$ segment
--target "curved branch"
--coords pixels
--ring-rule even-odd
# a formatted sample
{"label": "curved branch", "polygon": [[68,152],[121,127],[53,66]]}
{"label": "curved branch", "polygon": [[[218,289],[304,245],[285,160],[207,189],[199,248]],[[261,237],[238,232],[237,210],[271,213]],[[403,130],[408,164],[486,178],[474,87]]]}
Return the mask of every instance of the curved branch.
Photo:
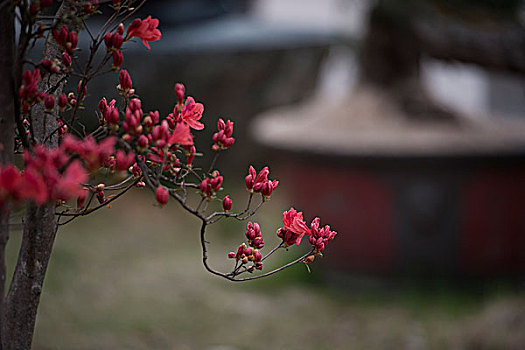
{"label": "curved branch", "polygon": [[[213,269],[208,263],[207,249],[206,245],[205,234],[207,222],[203,219],[200,233],[200,237],[202,252],[202,258],[203,264],[206,270],[211,273],[215,275],[219,276],[231,281],[238,282],[253,280],[269,276],[274,274],[294,265],[303,261],[303,260],[314,252],[313,248],[307,253],[296,259],[280,267],[265,273],[249,277],[241,278],[236,278],[230,274],[223,273],[219,271]],[[269,255],[279,248],[274,248],[268,255]],[[246,271],[242,271],[238,274],[245,272]],[[277,246],[280,247],[281,245]]]}

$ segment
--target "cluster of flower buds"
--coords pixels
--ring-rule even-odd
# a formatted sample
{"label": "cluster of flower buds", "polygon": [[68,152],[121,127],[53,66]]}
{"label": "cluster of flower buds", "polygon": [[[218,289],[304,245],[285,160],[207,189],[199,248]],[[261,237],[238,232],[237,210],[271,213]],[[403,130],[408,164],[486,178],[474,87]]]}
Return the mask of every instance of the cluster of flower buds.
{"label": "cluster of flower buds", "polygon": [[40,75],[40,70],[36,67],[33,71],[27,70],[23,73],[22,85],[19,90],[19,94],[21,101],[21,110],[24,115],[29,115],[31,108],[35,103],[43,103],[46,112],[50,113],[57,103],[60,109],[60,113],[64,111],[68,103],[68,100],[65,94],[59,95],[57,99],[52,95],[42,91],[38,91],[39,87]]}
{"label": "cluster of flower buds", "polygon": [[220,189],[223,181],[223,177],[220,174],[218,170],[212,172],[210,177],[206,177],[200,184],[200,190],[203,196],[207,197],[210,200],[215,197],[215,195]]}
{"label": "cluster of flower buds", "polygon": [[100,112],[102,116],[100,119],[100,125],[107,125],[109,131],[113,133],[117,131],[119,127],[119,113],[115,105],[117,100],[111,100],[109,105],[104,97],[99,103],[98,107]]}
{"label": "cluster of flower buds", "polygon": [[232,136],[233,132],[233,125],[234,123],[229,120],[226,122],[221,118],[218,122],[217,127],[218,125],[218,132],[214,134],[212,139],[214,143],[212,146],[212,150],[217,151],[230,148],[234,144],[235,140]]}
{"label": "cluster of flower buds", "polygon": [[168,122],[164,120],[159,124],[161,125],[156,125],[151,132],[152,142],[155,146],[161,149],[165,148],[168,144],[170,136],[170,132]]}
{"label": "cluster of flower buds", "polygon": [[[136,179],[140,178],[142,176],[142,172],[138,164],[136,163],[134,163],[129,169],[129,170]],[[140,155],[136,156],[142,161],[145,161],[144,156]]]}
{"label": "cluster of flower buds", "polygon": [[40,62],[39,66],[47,71],[51,73],[56,73],[59,71],[60,71],[61,66],[60,65],[60,60],[56,59],[44,59]]}
{"label": "cluster of flower buds", "polygon": [[63,138],[67,132],[68,131],[68,127],[63,121],[61,118],[58,118],[58,130],[59,138]]}
{"label": "cluster of flower buds", "polygon": [[48,8],[52,5],[52,0],[33,0],[29,8],[29,13],[31,17],[36,17],[36,16],[39,12]]}
{"label": "cluster of flower buds", "polygon": [[117,71],[123,63],[123,55],[121,49],[124,41],[123,36],[124,30],[124,26],[121,22],[117,28],[115,33],[107,33],[104,37],[104,41],[108,52],[112,52],[112,56],[113,60],[112,69],[113,71]]}
{"label": "cluster of flower buds", "polygon": [[85,15],[90,15],[94,13],[95,13],[98,8],[99,4],[99,1],[97,0],[88,0],[87,3],[84,4],[83,8]]}
{"label": "cluster of flower buds", "polygon": [[130,100],[125,112],[124,119],[122,126],[124,130],[128,135],[137,136],[142,134],[143,128],[141,123],[143,116],[143,112],[141,106],[141,102],[139,98],[134,98]]}
{"label": "cluster of flower buds", "polygon": [[264,199],[266,199],[270,197],[273,191],[278,187],[279,181],[274,179],[273,181],[268,179],[269,171],[268,167],[264,167],[257,175],[255,168],[252,166],[250,166],[248,175],[245,178],[245,184],[247,188],[250,192],[261,193]]}
{"label": "cluster of flower buds", "polygon": [[77,139],[73,136],[67,135],[64,139],[59,149],[61,152],[79,156],[84,162],[87,169],[91,171],[97,170],[101,165],[109,163],[109,159],[115,152],[116,137],[108,137],[104,139],[98,144],[92,136],[88,136],[81,140]]}
{"label": "cluster of flower buds", "polygon": [[37,97],[39,85],[40,77],[40,71],[37,67],[32,71],[28,70],[24,71],[22,79],[22,84],[19,90],[19,95],[21,99],[22,109],[23,113],[27,115],[32,104],[34,104]]}
{"label": "cluster of flower buds", "polygon": [[158,203],[162,206],[166,205],[168,203],[169,197],[169,192],[167,188],[161,185],[157,187],[156,194],[156,199]]}
{"label": "cluster of flower buds", "polygon": [[[316,217],[311,223],[309,228],[303,218],[303,212],[297,212],[294,208],[290,208],[290,210],[283,213],[283,228],[280,228],[277,232],[278,237],[282,238],[285,247],[295,244],[299,245],[302,239],[305,235],[309,236],[309,242],[312,246],[316,254],[325,249],[326,244],[334,239],[337,234],[335,231],[331,231],[329,225],[320,228],[320,218]],[[308,263],[312,261],[304,261]]]}
{"label": "cluster of flower buds", "polygon": [[152,111],[145,117],[143,121],[144,131],[147,132],[151,132],[153,128],[153,126],[157,124],[158,123],[160,119],[160,115],[158,111]]}
{"label": "cluster of flower buds", "polygon": [[228,253],[228,258],[235,259],[243,264],[248,264],[249,262],[253,262],[253,265],[247,270],[251,272],[255,269],[262,270],[263,265],[262,260],[262,255],[258,249],[252,247],[248,247],[244,242],[237,248],[237,253],[233,252]]}
{"label": "cluster of flower buds", "polygon": [[71,107],[75,107],[76,103],[77,105],[77,100],[76,96],[73,92],[69,92],[67,96],[68,103]]}
{"label": "cluster of flower buds", "polygon": [[23,154],[26,166],[24,171],[20,171],[12,165],[0,169],[0,201],[11,200],[30,200],[40,204],[57,200],[64,201],[78,196],[81,192],[82,188],[81,184],[87,180],[88,176],[80,161],[76,160],[70,162],[69,156],[60,148],[49,149],[41,145],[35,145],[32,153],[27,151]]}
{"label": "cluster of flower buds", "polygon": [[104,165],[107,168],[111,171],[127,171],[130,167],[135,161],[135,153],[131,152],[127,153],[120,149],[114,155],[109,157]]}
{"label": "cluster of flower buds", "polygon": [[[165,164],[163,171],[169,171],[176,172],[180,171],[181,164],[176,155],[176,148],[183,146],[186,151],[186,155],[188,162],[188,166],[192,162],[196,152],[193,142],[193,137],[190,131],[189,125],[181,119],[175,120],[173,114],[169,117],[161,121],[158,111],[150,112],[145,116],[142,110],[140,98],[132,98],[129,102],[124,115],[124,120],[121,125],[125,132],[122,136],[122,140],[131,145],[135,144],[136,150],[140,153],[146,153],[148,161],[159,164]],[[119,113],[115,106],[115,101],[113,100],[108,104],[104,97],[99,104],[99,109],[102,115],[100,121],[101,125],[106,125],[110,132],[115,133],[119,127]],[[125,70],[121,70],[119,77],[120,84],[118,88],[124,96],[128,96],[134,93],[129,75]]]}
{"label": "cluster of flower buds", "polygon": [[151,151],[147,155],[149,161],[158,165],[164,165],[162,172],[171,171],[175,174],[179,171],[181,166],[180,162],[174,153],[166,149],[162,149],[157,147],[151,147]]}
{"label": "cluster of flower buds", "polygon": [[314,247],[316,252],[320,252],[320,251],[324,250],[326,244],[334,239],[337,233],[337,232],[330,230],[330,225],[326,225],[320,229],[320,218],[316,217],[311,223],[310,228],[311,236],[310,234],[309,240],[310,244]]}
{"label": "cluster of flower buds", "polygon": [[119,84],[117,88],[122,96],[126,98],[132,97],[135,93],[135,89],[132,88],[132,82],[131,78],[129,74],[126,70],[121,70],[119,73]]}
{"label": "cluster of flower buds", "polygon": [[264,243],[261,232],[260,227],[258,223],[254,223],[250,222],[247,225],[247,227],[245,235],[249,243],[249,245],[255,248],[260,249],[264,247]]}
{"label": "cluster of flower buds", "polygon": [[74,31],[68,31],[67,26],[61,26],[60,30],[54,29],[52,30],[52,34],[55,40],[60,47],[67,51],[68,54],[71,55],[77,47],[78,41],[78,34]]}
{"label": "cluster of flower buds", "polygon": [[101,184],[96,185],[94,189],[95,195],[99,203],[102,204],[106,202],[107,200],[106,196],[105,198],[104,188],[105,190],[105,185],[101,183]]}

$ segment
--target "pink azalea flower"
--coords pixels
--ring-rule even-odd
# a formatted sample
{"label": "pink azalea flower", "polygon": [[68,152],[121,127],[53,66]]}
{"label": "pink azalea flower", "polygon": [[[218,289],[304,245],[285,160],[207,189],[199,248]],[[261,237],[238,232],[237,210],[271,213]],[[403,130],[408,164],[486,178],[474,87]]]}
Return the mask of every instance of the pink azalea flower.
{"label": "pink azalea flower", "polygon": [[32,200],[38,204],[44,204],[48,199],[48,186],[44,180],[42,176],[34,167],[29,167],[25,169],[22,177],[21,186],[19,186],[18,194],[19,199],[23,199]]}
{"label": "pink azalea flower", "polygon": [[176,123],[175,128],[172,134],[169,138],[168,143],[170,145],[177,143],[183,146],[193,146],[193,135],[191,134],[189,125],[180,121],[179,123]]}
{"label": "pink azalea flower", "polygon": [[200,103],[196,103],[192,97],[187,97],[185,104],[182,108],[181,114],[180,116],[182,121],[186,123],[192,128],[196,130],[200,130],[204,129],[204,124],[198,121],[202,118],[202,115],[204,110],[204,106]]}
{"label": "pink azalea flower", "polygon": [[158,41],[161,37],[161,33],[159,29],[157,29],[159,23],[159,19],[153,19],[149,15],[145,20],[135,19],[130,25],[127,30],[127,38],[137,37],[141,39],[144,45],[150,50],[149,41]]}
{"label": "pink azalea flower", "polygon": [[80,161],[76,160],[68,167],[62,176],[58,181],[55,188],[55,198],[59,199],[64,200],[82,195],[84,191],[82,184],[86,182],[88,178],[88,176],[82,165]]}
{"label": "pink azalea flower", "polygon": [[284,236],[290,236],[286,238],[283,237],[288,244],[295,244],[299,245],[304,235],[311,235],[310,230],[303,219],[303,212],[297,212],[294,208],[290,208],[290,210],[283,213],[283,218],[284,230],[289,231],[292,235],[284,233]]}

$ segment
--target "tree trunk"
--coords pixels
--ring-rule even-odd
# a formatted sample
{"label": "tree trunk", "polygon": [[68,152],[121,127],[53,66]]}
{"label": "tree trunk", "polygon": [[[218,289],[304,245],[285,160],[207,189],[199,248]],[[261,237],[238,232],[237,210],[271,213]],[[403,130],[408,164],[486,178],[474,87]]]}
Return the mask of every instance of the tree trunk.
{"label": "tree trunk", "polygon": [[[15,93],[13,76],[13,72],[15,49],[15,40],[14,17],[9,6],[3,6],[0,10],[0,82],[0,120],[0,161],[2,165],[13,163],[14,136],[15,120],[15,108],[14,103]],[[4,302],[6,275],[5,250],[7,242],[9,238],[9,205],[1,202],[0,207],[0,350],[2,349],[4,319]]]}
{"label": "tree trunk", "polygon": [[56,233],[55,203],[39,206],[31,203],[27,205],[26,221],[18,261],[8,294],[6,306],[6,316],[7,322],[4,334],[4,349],[30,349],[32,340],[38,306],[47,267]]}
{"label": "tree trunk", "polygon": [[[3,347],[8,350],[15,350],[30,349],[31,347],[38,306],[48,264],[50,258],[57,229],[57,225],[55,213],[56,203],[50,203],[39,206],[30,202],[27,206],[22,241],[17,262],[5,304],[5,319]],[[58,147],[58,133],[54,133],[52,137],[47,137],[55,131],[58,125],[58,119],[45,114],[43,104],[37,104],[32,111],[32,119],[34,139],[39,142],[45,141],[45,147]],[[60,25],[64,24],[71,30],[78,30],[76,17],[70,15],[77,13],[76,8],[82,3],[74,0],[64,0],[56,15],[61,21]],[[65,74],[57,73],[50,76],[44,72],[39,89],[54,94],[55,100],[61,94],[65,83]],[[44,48],[43,58],[49,59],[60,58],[62,53],[52,35],[48,35]],[[55,105],[55,111],[54,116],[58,115],[58,106]],[[57,89],[51,89],[58,85]]]}

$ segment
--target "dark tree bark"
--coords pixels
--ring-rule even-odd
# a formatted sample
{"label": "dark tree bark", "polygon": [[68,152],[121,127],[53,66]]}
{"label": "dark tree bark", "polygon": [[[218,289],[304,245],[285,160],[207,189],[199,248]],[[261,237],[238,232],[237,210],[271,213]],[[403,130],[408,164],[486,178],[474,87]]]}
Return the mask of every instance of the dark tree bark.
{"label": "dark tree bark", "polygon": [[[48,264],[50,258],[57,229],[57,225],[55,213],[55,202],[38,206],[32,202],[27,205],[22,241],[16,266],[5,303],[5,319],[3,345],[3,349],[30,349],[32,341],[38,306]],[[56,147],[58,143],[58,136],[56,132],[52,137],[46,137],[55,131],[58,125],[58,119],[45,114],[44,107],[38,103],[32,110],[33,137],[38,142],[45,142],[45,147]],[[76,8],[82,5],[76,0],[64,0],[56,15],[70,30],[78,30],[76,19],[71,14],[77,13]],[[53,74],[50,76],[44,73],[41,80],[40,89],[52,94],[56,97],[61,94],[65,83],[65,75],[60,73]],[[43,58],[52,59],[61,57],[61,52],[56,42],[51,35],[48,35],[44,48]],[[57,106],[55,106],[55,117],[57,114]]]}
{"label": "dark tree bark", "polygon": [[[0,82],[0,106],[1,110],[0,117],[0,161],[2,165],[13,163],[13,158],[15,123],[15,109],[14,100],[15,92],[13,76],[13,72],[15,49],[15,38],[14,19],[12,15],[10,6],[3,5],[0,10]],[[0,204],[0,349],[2,349],[3,330],[4,320],[4,302],[6,275],[5,250],[7,242],[9,238],[9,206],[6,204]]]}

